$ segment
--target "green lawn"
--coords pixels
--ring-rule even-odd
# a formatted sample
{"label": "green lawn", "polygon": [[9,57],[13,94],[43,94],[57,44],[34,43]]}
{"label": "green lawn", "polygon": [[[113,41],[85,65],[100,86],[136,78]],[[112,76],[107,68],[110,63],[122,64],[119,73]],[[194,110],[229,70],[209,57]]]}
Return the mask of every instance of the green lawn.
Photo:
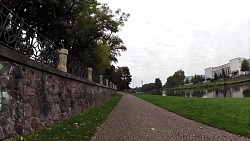
{"label": "green lawn", "polygon": [[210,99],[192,98],[178,97],[166,96],[166,97],[154,95],[134,94],[138,97],[144,100],[154,104],[158,106],[173,112],[184,117],[215,127],[221,129],[240,135],[250,137],[250,98],[243,98],[221,99]]}
{"label": "green lawn", "polygon": [[14,139],[15,141],[19,140],[32,141],[56,141],[54,140],[63,141],[75,140],[78,141],[85,140],[90,140],[97,130],[98,126],[100,126],[106,119],[113,109],[121,99],[122,95],[118,94],[120,95],[118,95],[112,99],[94,108],[75,116],[60,122],[50,127],[43,129],[41,129],[35,132],[25,136]]}

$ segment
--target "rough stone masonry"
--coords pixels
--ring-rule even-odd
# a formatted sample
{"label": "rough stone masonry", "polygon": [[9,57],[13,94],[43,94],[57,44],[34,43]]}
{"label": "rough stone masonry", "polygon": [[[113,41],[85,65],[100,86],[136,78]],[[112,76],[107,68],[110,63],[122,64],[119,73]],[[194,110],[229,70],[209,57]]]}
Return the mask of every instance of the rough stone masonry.
{"label": "rough stone masonry", "polygon": [[33,131],[36,129],[50,125],[60,120],[70,117],[95,106],[115,96],[116,94],[116,90],[88,81],[48,66],[44,66],[44,65],[19,54],[8,49],[0,47],[0,140],[25,134]]}

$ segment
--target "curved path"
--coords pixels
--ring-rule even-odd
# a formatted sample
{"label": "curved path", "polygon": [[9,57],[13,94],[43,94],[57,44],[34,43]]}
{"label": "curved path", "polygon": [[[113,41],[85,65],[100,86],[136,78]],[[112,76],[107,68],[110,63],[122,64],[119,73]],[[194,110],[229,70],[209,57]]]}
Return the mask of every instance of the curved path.
{"label": "curved path", "polygon": [[250,141],[249,138],[242,137],[211,127],[202,124],[182,117],[158,107],[152,104],[142,100],[134,96],[128,94],[124,94],[124,96],[105,122],[99,129],[96,134],[92,139],[92,141],[138,141],[153,140],[157,141],[161,140],[168,141],[181,141],[185,140],[206,141]]}

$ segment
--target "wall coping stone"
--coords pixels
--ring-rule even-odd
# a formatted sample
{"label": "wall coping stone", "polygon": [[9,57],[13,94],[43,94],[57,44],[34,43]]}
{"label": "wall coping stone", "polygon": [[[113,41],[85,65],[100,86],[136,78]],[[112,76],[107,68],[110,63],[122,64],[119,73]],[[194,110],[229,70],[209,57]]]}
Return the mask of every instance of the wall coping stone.
{"label": "wall coping stone", "polygon": [[115,89],[102,85],[98,84],[94,82],[91,82],[89,81],[74,75],[58,70],[58,69],[51,66],[47,65],[44,64],[31,59],[16,51],[8,48],[2,45],[0,45],[0,57],[3,57],[9,59],[13,61],[21,64],[24,65],[47,72],[60,76],[64,77],[78,81],[92,85],[93,85],[109,89],[111,89],[115,90]]}

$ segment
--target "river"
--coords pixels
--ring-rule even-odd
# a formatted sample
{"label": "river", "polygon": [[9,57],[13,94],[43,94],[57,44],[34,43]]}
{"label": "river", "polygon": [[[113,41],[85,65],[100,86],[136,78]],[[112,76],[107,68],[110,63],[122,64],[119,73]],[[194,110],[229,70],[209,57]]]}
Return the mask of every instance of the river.
{"label": "river", "polygon": [[163,92],[163,95],[172,96],[192,97],[203,98],[239,98],[250,97],[250,82],[246,82],[248,83],[242,83],[231,85],[222,86],[218,87],[210,88],[205,88],[199,89],[201,88],[195,89],[176,90],[169,90],[165,92]]}

